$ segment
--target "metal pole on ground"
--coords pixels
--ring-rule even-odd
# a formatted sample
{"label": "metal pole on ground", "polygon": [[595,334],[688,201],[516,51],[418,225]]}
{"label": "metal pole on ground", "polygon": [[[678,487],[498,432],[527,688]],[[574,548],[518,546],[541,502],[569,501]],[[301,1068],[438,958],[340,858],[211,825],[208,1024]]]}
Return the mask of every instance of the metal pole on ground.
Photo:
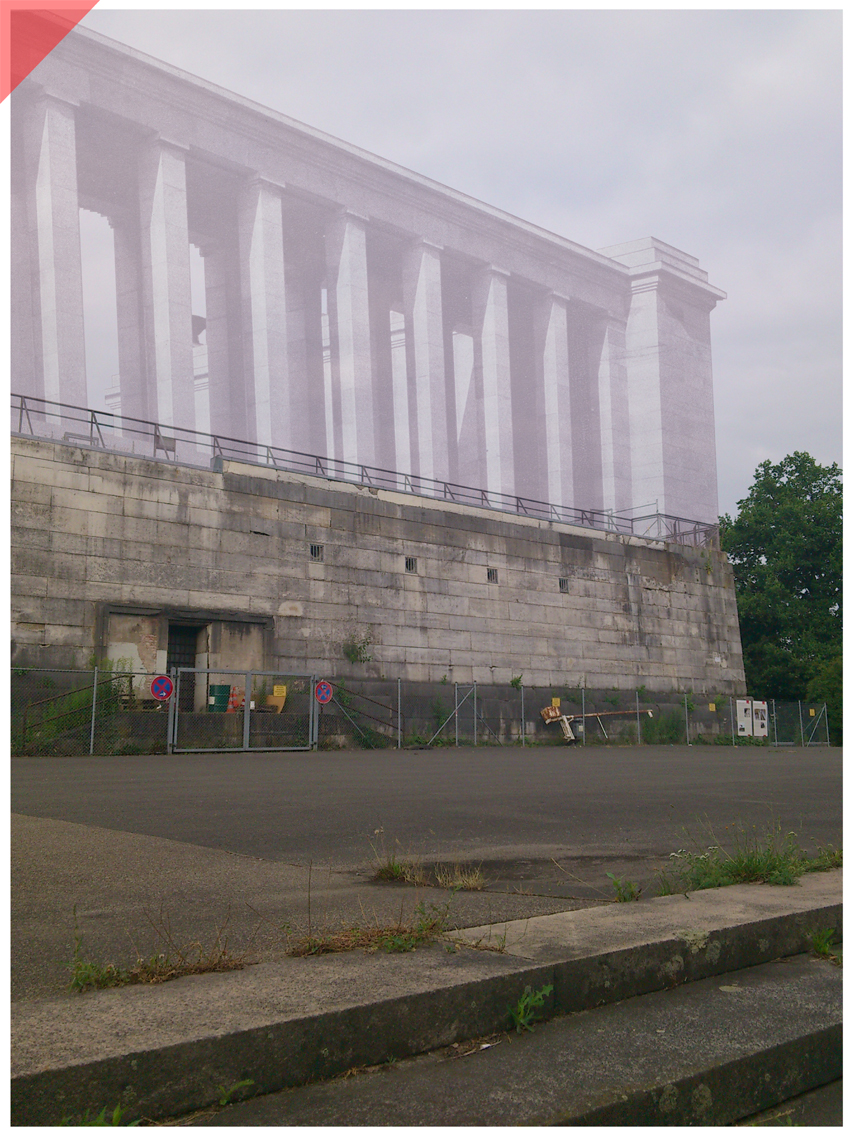
{"label": "metal pole on ground", "polygon": [[91,723],[90,734],[90,747],[89,754],[92,755],[94,751],[95,727],[96,704],[97,698],[97,686],[98,668],[94,667],[94,674]]}
{"label": "metal pole on ground", "polygon": [[801,745],[806,746],[805,738],[804,735],[803,720],[801,703],[802,702],[798,701],[798,708],[800,725],[801,733]]}
{"label": "metal pole on ground", "polygon": [[520,686],[521,700],[521,741],[523,748],[525,745],[525,724],[524,701],[524,687]]}
{"label": "metal pole on ground", "polygon": [[401,705],[401,679],[398,677],[397,707],[398,721],[398,739],[397,746],[400,750],[402,746],[402,728]]}
{"label": "metal pole on ground", "polygon": [[635,695],[636,707],[637,735],[637,741],[638,745],[641,745],[641,733],[640,712],[639,693],[636,691]]}
{"label": "metal pole on ground", "polygon": [[582,695],[582,745],[586,745],[586,732],[585,709],[585,690],[583,686],[581,691]]}
{"label": "metal pole on ground", "polygon": [[824,703],[824,717],[826,732],[826,742],[828,747],[830,743],[829,739],[828,716],[828,707],[826,703]]}

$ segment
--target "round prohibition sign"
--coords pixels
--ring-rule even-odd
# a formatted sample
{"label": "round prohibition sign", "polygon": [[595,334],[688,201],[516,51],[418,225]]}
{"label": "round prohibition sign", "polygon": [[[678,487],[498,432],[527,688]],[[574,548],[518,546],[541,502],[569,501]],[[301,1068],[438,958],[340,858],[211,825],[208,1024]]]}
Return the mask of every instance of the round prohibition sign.
{"label": "round prohibition sign", "polygon": [[153,678],[150,685],[150,691],[153,698],[160,701],[167,701],[172,695],[174,687],[172,679],[164,674]]}
{"label": "round prohibition sign", "polygon": [[315,689],[315,698],[320,704],[324,705],[330,702],[333,696],[333,691],[331,685],[325,680],[318,682]]}

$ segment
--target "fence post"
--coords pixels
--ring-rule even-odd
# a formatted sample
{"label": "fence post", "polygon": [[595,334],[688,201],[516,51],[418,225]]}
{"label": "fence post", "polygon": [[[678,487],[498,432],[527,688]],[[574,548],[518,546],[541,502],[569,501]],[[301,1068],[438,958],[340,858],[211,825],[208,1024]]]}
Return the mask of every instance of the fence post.
{"label": "fence post", "polygon": [[802,710],[801,703],[798,699],[798,709],[800,725],[801,733],[801,746],[807,746],[805,741],[803,723]]}
{"label": "fence post", "polygon": [[824,703],[824,716],[826,732],[826,742],[828,747],[830,743],[829,739],[828,716],[828,707],[826,703]]}
{"label": "fence post", "polygon": [[243,749],[248,750],[250,746],[250,728],[251,706],[252,683],[253,673],[248,671],[246,678],[243,725]]}
{"label": "fence post", "polygon": [[774,698],[771,703],[773,707],[773,715],[774,737],[774,741],[775,747],[778,747],[778,733],[776,711],[775,702]]}
{"label": "fence post", "polygon": [[168,703],[167,718],[167,739],[166,746],[168,755],[172,754],[174,745],[176,728],[175,721],[175,717],[177,710],[177,704],[179,693],[177,678],[177,670],[175,666],[171,666],[170,675],[173,685],[173,691]]}
{"label": "fence post", "polygon": [[637,690],[635,694],[636,706],[637,738],[637,744],[641,746],[641,734],[640,711],[639,693]]}
{"label": "fence post", "polygon": [[397,710],[398,718],[398,737],[397,748],[402,748],[402,727],[401,704],[401,679],[399,676],[398,681]]}
{"label": "fence post", "polygon": [[585,708],[585,689],[582,685],[582,746],[586,745],[586,731]]}
{"label": "fence post", "polygon": [[97,685],[98,669],[95,665],[94,670],[92,709],[90,736],[90,747],[89,754],[93,755],[94,748],[96,709],[97,693]]}
{"label": "fence post", "polygon": [[458,722],[458,685],[456,681],[454,684],[454,695],[455,707],[454,711],[455,727],[455,747],[458,746],[459,739]]}
{"label": "fence post", "polygon": [[690,746],[689,729],[688,700],[688,696],[686,693],[683,698],[685,717],[686,739],[687,746]]}
{"label": "fence post", "polygon": [[730,695],[730,719],[732,738],[732,746],[736,748],[735,710],[734,711],[735,702],[735,698]]}
{"label": "fence post", "polygon": [[523,748],[525,745],[525,725],[524,702],[524,687],[520,685],[521,701],[521,741]]}
{"label": "fence post", "polygon": [[474,746],[477,746],[477,685],[475,681],[473,683],[473,701],[474,733]]}

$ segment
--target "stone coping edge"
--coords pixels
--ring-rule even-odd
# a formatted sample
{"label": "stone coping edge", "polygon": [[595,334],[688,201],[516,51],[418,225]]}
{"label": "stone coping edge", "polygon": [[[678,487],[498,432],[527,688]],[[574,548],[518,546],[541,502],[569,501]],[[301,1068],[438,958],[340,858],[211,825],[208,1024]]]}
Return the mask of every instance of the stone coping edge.
{"label": "stone coping edge", "polygon": [[827,901],[812,908],[716,929],[702,936],[698,945],[675,935],[597,955],[534,963],[471,982],[379,1000],[299,1018],[289,1018],[254,1028],[228,1031],[225,1019],[220,1033],[159,1047],[13,1075],[11,1086],[12,1125],[51,1125],[68,1118],[120,1105],[126,1109],[125,1119],[172,1117],[217,1103],[221,1091],[250,1078],[254,1083],[238,1097],[268,1093],[339,1075],[352,1069],[406,1058],[453,1043],[511,1029],[510,1011],[527,987],[555,986],[537,1018],[581,1011],[808,951],[810,933],[830,929],[841,932],[842,903]]}

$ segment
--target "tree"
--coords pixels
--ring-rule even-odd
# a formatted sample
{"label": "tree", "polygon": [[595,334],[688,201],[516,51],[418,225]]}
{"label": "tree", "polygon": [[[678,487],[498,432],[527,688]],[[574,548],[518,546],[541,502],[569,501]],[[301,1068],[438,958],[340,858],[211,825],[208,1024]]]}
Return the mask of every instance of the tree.
{"label": "tree", "polygon": [[749,496],[738,502],[739,513],[735,521],[725,514],[720,520],[722,547],[729,557],[734,572],[745,670],[749,695],[780,699],[806,699],[808,689],[836,688],[835,674],[840,675],[842,619],[841,613],[842,499],[841,471],[836,464],[821,467],[807,452],[795,452],[776,465],[766,461],[758,466]]}

